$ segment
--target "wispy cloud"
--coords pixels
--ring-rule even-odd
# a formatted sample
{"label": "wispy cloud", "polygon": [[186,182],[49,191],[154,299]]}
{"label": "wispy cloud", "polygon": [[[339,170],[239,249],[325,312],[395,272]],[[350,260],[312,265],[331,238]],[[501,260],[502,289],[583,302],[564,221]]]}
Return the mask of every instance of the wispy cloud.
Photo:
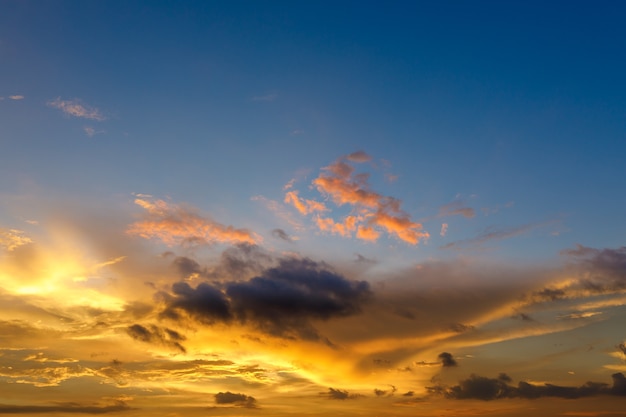
{"label": "wispy cloud", "polygon": [[14,100],[23,100],[25,97],[22,95],[12,95],[8,97],[9,99]]}
{"label": "wispy cloud", "polygon": [[99,109],[83,104],[81,100],[77,99],[69,100],[63,100],[59,97],[55,99],[48,101],[47,106],[58,109],[62,111],[69,116],[94,120],[99,121],[104,121],[106,118]]}
{"label": "wispy cloud", "polygon": [[11,251],[15,249],[20,246],[32,243],[32,239],[24,235],[25,232],[17,229],[6,229],[0,228],[0,247],[4,247],[6,250]]}
{"label": "wispy cloud", "polygon": [[440,236],[445,237],[447,233],[448,229],[448,224],[446,223],[442,223],[440,232]]}
{"label": "wispy cloud", "polygon": [[530,224],[507,228],[500,229],[493,226],[489,227],[476,237],[468,239],[452,242],[442,246],[443,249],[447,249],[467,247],[473,247],[480,246],[487,242],[495,240],[502,240],[524,234],[538,227],[544,226],[547,223],[539,223],[535,224]]}
{"label": "wispy cloud", "polygon": [[262,240],[259,236],[245,229],[239,229],[221,224],[210,219],[202,217],[192,209],[160,200],[152,201],[145,199],[137,198],[134,203],[146,210],[145,219],[132,224],[127,232],[132,235],[140,236],[147,239],[156,238],[168,245],[183,244],[244,243],[255,244]]}
{"label": "wispy cloud", "polygon": [[473,208],[465,206],[463,201],[457,200],[443,206],[439,210],[439,217],[452,216],[457,215],[461,215],[467,218],[471,218],[475,217],[475,211]]}
{"label": "wispy cloud", "polygon": [[102,130],[97,130],[94,128],[90,126],[87,126],[83,128],[83,130],[87,136],[92,137],[97,134],[100,134],[105,132]]}

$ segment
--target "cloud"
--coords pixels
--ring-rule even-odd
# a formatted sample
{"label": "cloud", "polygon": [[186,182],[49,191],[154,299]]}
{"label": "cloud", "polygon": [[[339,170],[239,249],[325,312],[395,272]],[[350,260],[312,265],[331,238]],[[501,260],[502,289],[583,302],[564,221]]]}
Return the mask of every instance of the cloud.
{"label": "cloud", "polygon": [[161,316],[179,320],[186,316],[202,323],[209,324],[217,322],[229,323],[233,320],[243,323],[250,323],[262,331],[275,336],[285,338],[300,338],[308,340],[320,340],[321,336],[309,321],[314,320],[328,320],[332,318],[348,316],[358,313],[362,304],[369,296],[369,285],[363,281],[350,281],[328,269],[326,265],[307,259],[295,259],[290,258],[280,260],[277,266],[265,270],[258,276],[246,281],[227,282],[220,287],[204,282],[193,288],[185,282],[176,283],[172,288],[173,294],[162,293],[158,296],[167,304]]}
{"label": "cloud", "polygon": [[529,224],[516,227],[501,229],[496,228],[492,226],[488,227],[485,231],[476,237],[468,239],[452,242],[443,246],[442,249],[447,249],[474,246],[479,246],[489,241],[506,239],[523,234],[544,224]]}
{"label": "cloud", "polygon": [[356,151],[346,156],[346,159],[352,162],[361,163],[367,162],[371,160],[373,158],[363,151]]}
{"label": "cloud", "polygon": [[186,349],[179,343],[186,339],[183,335],[173,330],[167,328],[163,328],[153,325],[147,327],[137,324],[133,324],[126,329],[127,334],[134,339],[142,342],[161,345],[178,350],[183,353],[186,353]]}
{"label": "cloud", "polygon": [[282,229],[278,228],[272,230],[272,236],[276,237],[277,238],[291,243],[294,240]]}
{"label": "cloud", "polygon": [[53,100],[47,101],[47,106],[58,109],[62,111],[69,116],[94,120],[99,121],[103,121],[107,118],[101,113],[99,109],[83,104],[80,99],[68,100],[62,100],[60,97]]}
{"label": "cloud", "polygon": [[85,126],[83,129],[83,130],[87,136],[92,137],[97,134],[100,134],[105,132],[102,130],[97,130],[94,128],[90,126]]}
{"label": "cloud", "polygon": [[578,261],[578,267],[584,271],[582,278],[587,288],[599,292],[626,287],[626,245],[616,249],[607,248],[603,249],[598,249],[577,245],[575,249],[564,250],[561,253],[572,257]]}
{"label": "cloud", "polygon": [[[352,207],[353,212],[340,221],[336,220],[330,216],[322,217],[318,215],[314,219],[315,223],[320,230],[346,237],[350,237],[354,235],[359,239],[373,242],[378,239],[382,231],[412,245],[418,244],[420,240],[429,238],[429,233],[422,231],[422,224],[412,221],[409,215],[401,210],[401,201],[392,197],[388,197],[371,190],[368,182],[369,174],[365,173],[355,174],[352,162],[360,163],[368,161],[372,158],[363,152],[359,151],[340,158],[329,166],[323,168],[321,174],[311,182],[319,193],[330,199],[339,207],[346,205]],[[319,206],[314,206],[315,200],[298,200],[296,191],[289,191],[285,197],[285,202],[290,202],[303,215],[324,211],[329,211],[325,205]]]}
{"label": "cloud", "polygon": [[189,208],[159,200],[153,202],[146,199],[136,198],[135,203],[145,209],[145,219],[132,224],[127,231],[130,235],[136,235],[148,239],[158,239],[170,246],[178,244],[182,244],[245,243],[253,244],[262,241],[260,237],[245,229],[238,229],[231,226],[226,226],[207,218],[202,217],[193,210]]}
{"label": "cloud", "polygon": [[57,403],[53,405],[20,405],[0,404],[0,414],[17,414],[64,413],[104,414],[114,412],[118,412],[132,410],[124,401],[116,401],[116,403],[112,405],[101,406],[95,405],[85,405],[78,403]]}
{"label": "cloud", "polygon": [[479,399],[485,401],[508,398],[516,398],[535,399],[545,397],[551,397],[573,399],[602,395],[626,396],[626,379],[622,373],[612,374],[613,385],[611,386],[605,383],[589,382],[577,387],[553,385],[548,383],[541,385],[520,381],[516,387],[508,384],[512,380],[508,375],[501,373],[498,378],[489,378],[473,374],[468,378],[462,381],[458,385],[450,387],[435,386],[429,388],[430,393],[443,394],[448,398],[459,399]]}
{"label": "cloud", "polygon": [[241,407],[252,408],[256,408],[256,400],[254,397],[243,394],[237,393],[233,393],[229,391],[224,392],[218,392],[215,396],[215,402],[218,404],[230,404]]}
{"label": "cloud", "polygon": [[298,195],[300,193],[296,190],[292,191],[288,191],[285,195],[284,202],[293,206],[303,215],[305,215],[316,212],[323,212],[328,210],[324,204],[313,200],[300,199]]}
{"label": "cloud", "polygon": [[460,215],[467,218],[471,218],[475,217],[475,211],[473,208],[467,207],[463,205],[463,201],[458,201],[458,200],[450,203],[441,207],[440,207],[438,216],[441,217],[449,216]]}
{"label": "cloud", "polygon": [[355,399],[360,397],[360,395],[356,394],[350,394],[348,391],[339,389],[332,388],[328,388],[328,392],[322,393],[320,394],[330,399],[338,400]]}
{"label": "cloud", "polygon": [[4,247],[7,251],[12,251],[21,246],[29,244],[33,242],[30,238],[24,235],[24,231],[16,229],[5,229],[0,227],[0,247]]}
{"label": "cloud", "polygon": [[448,224],[446,223],[442,223],[440,232],[440,236],[445,237],[447,233],[448,229]]}
{"label": "cloud", "polygon": [[25,97],[22,95],[12,95],[8,97],[9,99],[14,100],[23,100]]}
{"label": "cloud", "polygon": [[457,362],[451,354],[447,352],[443,352],[437,356],[440,360],[443,367],[454,367],[459,366]]}

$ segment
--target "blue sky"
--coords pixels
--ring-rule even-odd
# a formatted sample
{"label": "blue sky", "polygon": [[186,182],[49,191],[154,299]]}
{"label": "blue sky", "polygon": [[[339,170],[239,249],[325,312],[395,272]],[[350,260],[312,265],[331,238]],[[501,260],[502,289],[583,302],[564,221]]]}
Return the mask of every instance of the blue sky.
{"label": "blue sky", "polygon": [[[502,313],[517,290],[548,304],[521,304],[543,318],[547,327],[573,314],[571,305],[589,297],[620,298],[623,290],[591,295],[563,277],[624,276],[623,264],[626,156],[626,30],[623,23],[625,6],[619,2],[446,1],[440,2],[331,2],[5,1],[0,4],[0,240],[6,295],[46,310],[58,296],[41,292],[53,258],[64,259],[52,280],[72,294],[86,272],[89,290],[119,298],[108,307],[151,301],[153,289],[134,300],[142,279],[173,298],[176,275],[166,276],[153,268],[167,261],[170,268],[182,268],[167,255],[193,260],[204,268],[186,281],[196,288],[234,250],[251,243],[282,267],[283,256],[300,256],[331,265],[345,278],[398,289],[415,273],[418,287],[451,291],[485,288],[496,293],[506,286],[503,304],[485,313],[469,299],[459,302],[458,317],[468,316],[467,327],[487,332],[447,345],[420,346],[424,355],[448,348],[468,349],[479,345],[496,358],[501,349],[480,339],[517,313]],[[594,330],[610,350],[625,336],[606,336],[621,316],[616,314]],[[156,308],[140,322],[126,323],[129,337],[139,340],[133,326],[165,326]],[[360,355],[376,343],[353,342],[363,334],[342,340]],[[577,304],[577,318],[595,320],[601,313]],[[237,299],[228,290],[229,274],[218,289],[234,307]],[[401,367],[404,357],[395,350],[388,360]],[[23,268],[33,254],[42,267]],[[104,286],[105,276],[129,283]],[[20,286],[18,276],[31,277],[33,286]],[[277,336],[261,326],[253,330],[269,338]],[[492,362],[481,362],[471,370],[492,369]],[[559,308],[548,303],[571,293]],[[578,353],[563,357],[566,364],[579,361]],[[517,347],[522,350],[535,339],[522,338]],[[589,365],[584,376],[603,375]],[[342,332],[329,324],[326,330],[337,337]],[[533,367],[528,377],[544,380]],[[37,293],[40,301],[19,298]]]}

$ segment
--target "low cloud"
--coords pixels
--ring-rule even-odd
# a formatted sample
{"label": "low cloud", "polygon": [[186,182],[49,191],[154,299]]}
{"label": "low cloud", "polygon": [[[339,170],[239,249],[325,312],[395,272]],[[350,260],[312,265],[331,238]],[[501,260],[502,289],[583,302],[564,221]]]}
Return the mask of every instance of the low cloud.
{"label": "low cloud", "polygon": [[247,243],[252,244],[262,241],[260,237],[245,229],[239,229],[221,224],[210,219],[201,216],[192,209],[187,207],[166,202],[162,200],[151,201],[146,199],[137,198],[134,203],[145,209],[144,219],[133,223],[126,232],[132,235],[136,235],[148,239],[157,239],[170,246],[178,244],[187,245],[222,243]]}
{"label": "low cloud", "polygon": [[223,405],[225,404],[248,408],[256,408],[256,400],[254,397],[243,394],[227,391],[215,394],[215,402],[218,404]]}
{"label": "low cloud", "polygon": [[90,120],[102,121],[106,120],[106,118],[99,109],[83,104],[81,100],[77,99],[71,100],[62,100],[60,97],[47,102],[47,106],[63,111],[66,115],[79,118],[92,119]]}
{"label": "low cloud", "polygon": [[183,353],[186,353],[186,349],[182,346],[181,342],[185,340],[185,337],[176,331],[166,328],[162,328],[154,325],[150,325],[146,327],[138,324],[135,324],[128,327],[126,331],[129,336],[136,340],[147,343],[160,345],[177,350]]}
{"label": "low cloud", "polygon": [[50,405],[20,405],[0,404],[0,414],[17,414],[62,413],[104,414],[108,413],[132,410],[124,401],[118,401],[112,405],[105,405],[101,406],[97,405],[85,405],[73,402],[69,403],[57,403]]}
{"label": "low cloud", "polygon": [[262,331],[275,336],[286,338],[297,338],[320,341],[321,337],[311,323],[310,320],[328,320],[332,318],[348,316],[358,313],[362,304],[370,295],[369,285],[364,281],[351,281],[332,271],[326,265],[307,259],[296,259],[288,258],[280,260],[277,266],[265,270],[258,276],[246,281],[227,282],[221,285],[204,282],[193,288],[185,282],[176,283],[172,288],[172,293],[160,293],[161,299],[165,301],[166,307],[162,313],[163,317],[179,320],[186,316],[196,321],[207,324],[218,322],[228,323],[235,320],[241,323],[250,323]]}
{"label": "low cloud", "polygon": [[458,362],[454,359],[453,355],[447,352],[442,352],[442,353],[438,355],[439,360],[440,360],[443,367],[454,367],[458,366]]}
{"label": "low cloud", "polygon": [[321,395],[334,400],[340,400],[355,399],[360,397],[360,395],[356,394],[352,394],[345,390],[337,389],[333,388],[329,388],[328,392],[322,393],[321,394]]}
{"label": "low cloud", "polygon": [[437,386],[428,388],[431,393],[442,394],[448,398],[459,399],[477,399],[485,401],[508,398],[518,398],[533,399],[545,397],[572,399],[602,395],[626,396],[626,379],[622,373],[616,373],[612,375],[613,385],[595,382],[588,382],[578,387],[562,386],[547,383],[542,385],[520,381],[516,387],[508,384],[512,381],[508,375],[501,373],[496,379],[472,374],[469,378],[462,381],[456,386],[448,387]]}
{"label": "low cloud", "polygon": [[21,230],[15,229],[5,229],[0,227],[0,247],[2,247],[9,251],[12,251],[19,247],[34,242],[27,236],[25,236],[25,232]]}

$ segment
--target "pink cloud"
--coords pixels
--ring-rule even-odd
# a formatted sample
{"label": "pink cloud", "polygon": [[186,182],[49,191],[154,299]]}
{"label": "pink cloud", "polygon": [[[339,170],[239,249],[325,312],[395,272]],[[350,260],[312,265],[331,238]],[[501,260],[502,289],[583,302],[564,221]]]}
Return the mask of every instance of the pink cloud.
{"label": "pink cloud", "polygon": [[157,239],[170,246],[178,244],[244,243],[255,244],[262,240],[259,236],[245,229],[237,229],[230,225],[226,226],[207,218],[200,216],[192,209],[160,200],[153,201],[137,198],[134,203],[145,209],[145,218],[132,224],[127,231],[127,233],[149,239]]}

